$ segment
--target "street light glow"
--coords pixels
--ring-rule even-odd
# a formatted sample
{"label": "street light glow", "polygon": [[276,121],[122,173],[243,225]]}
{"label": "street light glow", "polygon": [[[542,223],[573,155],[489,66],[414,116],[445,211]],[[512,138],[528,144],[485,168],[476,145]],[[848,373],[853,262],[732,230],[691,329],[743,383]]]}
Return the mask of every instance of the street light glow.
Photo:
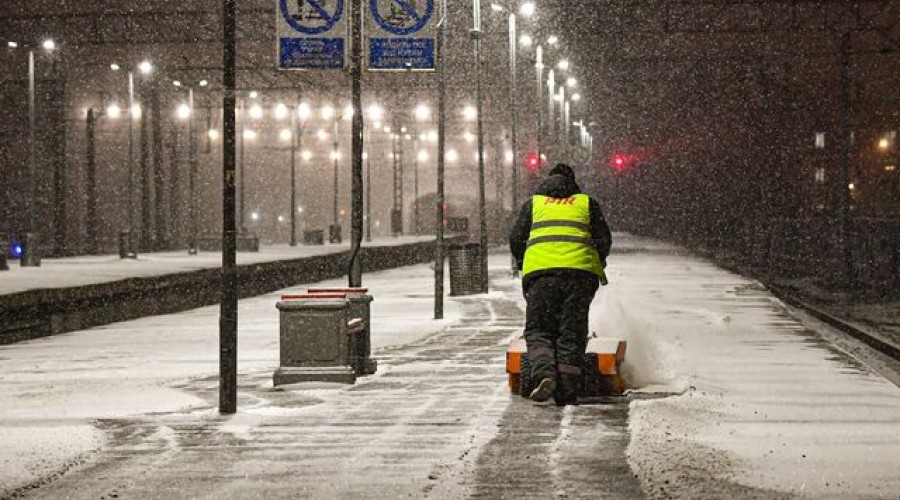
{"label": "street light glow", "polygon": [[51,51],[56,49],[56,45],[54,41],[51,39],[49,39],[42,42],[42,47],[46,50]]}
{"label": "street light glow", "polygon": [[261,218],[260,217],[259,213],[255,212],[252,212],[251,214],[251,218],[253,221],[257,221]]}
{"label": "street light glow", "polygon": [[352,118],[354,114],[354,109],[352,105],[353,104],[348,104],[344,109],[342,116],[343,120],[348,120]]}
{"label": "street light glow", "polygon": [[142,114],[142,110],[140,105],[138,104],[134,104],[131,108],[131,115],[133,119],[137,119],[141,118]]}
{"label": "street light glow", "polygon": [[298,105],[297,110],[298,116],[301,120],[305,121],[309,118],[311,114],[311,110],[308,104],[304,102],[302,102]]}
{"label": "street light glow", "polygon": [[450,149],[446,151],[445,156],[445,160],[452,163],[457,161],[459,157],[457,151],[454,149]]}
{"label": "street light glow", "polygon": [[555,46],[558,42],[558,37],[554,35],[550,35],[547,40],[547,44],[553,46]]}
{"label": "street light glow", "polygon": [[243,131],[243,136],[245,140],[254,140],[257,138],[257,134],[254,130],[248,129]]}
{"label": "street light glow", "polygon": [[328,134],[323,129],[319,129],[317,132],[317,136],[318,140],[323,141],[327,139],[328,138]]}
{"label": "street light glow", "polygon": [[529,47],[533,44],[533,40],[531,36],[523,33],[520,37],[519,42],[522,46]]}
{"label": "street light glow", "polygon": [[569,77],[566,82],[566,83],[568,87],[572,87],[576,86],[577,82],[577,80],[573,77]]}
{"label": "street light glow", "polygon": [[191,113],[190,105],[183,103],[178,106],[177,113],[178,118],[184,120],[189,118]]}
{"label": "street light glow", "polygon": [[308,150],[304,150],[301,154],[301,158],[305,161],[309,161],[312,157],[312,153]]}
{"label": "street light glow", "polygon": [[175,80],[172,82],[173,86],[177,87],[181,87],[182,83],[178,80]]}
{"label": "street light glow", "polygon": [[109,118],[114,119],[119,118],[121,114],[121,110],[119,106],[115,104],[110,104],[106,109],[106,113]]}
{"label": "street light glow", "polygon": [[535,4],[530,1],[523,3],[520,7],[520,14],[525,17],[530,17],[534,15],[535,11]]}
{"label": "street light glow", "polygon": [[463,112],[464,118],[468,121],[474,121],[477,117],[477,109],[472,106],[465,106]]}
{"label": "street light glow", "polygon": [[576,93],[571,96],[571,100],[575,102],[578,102],[581,98],[580,94]]}
{"label": "street light glow", "polygon": [[570,65],[569,61],[564,59],[558,62],[557,67],[561,70],[565,71],[569,69]]}
{"label": "street light glow", "polygon": [[391,128],[390,126],[385,125],[383,130],[385,131],[383,132],[390,134],[392,129]]}
{"label": "street light glow", "polygon": [[249,98],[254,99],[258,98],[258,94],[259,95],[257,91],[250,91],[248,95],[249,95]]}
{"label": "street light glow", "polygon": [[888,148],[890,144],[888,139],[886,138],[882,138],[881,140],[880,138],[878,145],[879,149],[884,150],[888,149]]}
{"label": "street light glow", "polygon": [[[119,71],[120,69],[120,65],[115,63],[111,63],[110,65],[110,69],[113,71]],[[12,43],[14,42],[9,42]]]}
{"label": "street light glow", "polygon": [[277,120],[283,120],[288,114],[288,109],[286,105],[282,103],[278,103],[274,110],[274,115]]}
{"label": "street light glow", "polygon": [[491,9],[496,12],[502,12],[506,10],[504,7],[499,5],[495,3],[491,3]]}
{"label": "street light glow", "polygon": [[279,136],[281,140],[286,142],[291,140],[292,136],[291,130],[285,128],[280,131]]}
{"label": "street light glow", "polygon": [[322,107],[321,112],[322,118],[326,120],[331,120],[334,115],[334,109],[330,106],[327,105]]}
{"label": "street light glow", "polygon": [[219,137],[219,131],[216,129],[211,129],[208,131],[208,135],[209,139],[214,141],[218,139]]}
{"label": "street light glow", "polygon": [[257,104],[254,104],[254,105],[250,107],[249,112],[250,117],[254,119],[258,119],[262,118],[263,114],[263,111],[261,106]]}
{"label": "street light glow", "polygon": [[153,66],[150,62],[145,60],[139,63],[138,66],[139,71],[143,74],[148,74],[153,71]]}
{"label": "street light glow", "polygon": [[208,85],[208,81],[204,79],[205,80],[200,80],[199,85],[201,87],[205,87]]}
{"label": "street light glow", "polygon": [[468,131],[466,131],[463,135],[464,140],[469,143],[473,142],[475,139],[475,135]]}
{"label": "street light glow", "polygon": [[340,152],[338,151],[332,151],[331,155],[331,159],[336,161],[340,159]]}
{"label": "street light glow", "polygon": [[19,44],[18,43],[13,41],[10,41],[6,43],[9,48],[17,48]]}
{"label": "street light glow", "polygon": [[415,110],[415,116],[417,120],[427,120],[430,116],[430,109],[424,104],[419,104]]}
{"label": "street light glow", "polygon": [[421,150],[417,153],[417,158],[419,162],[423,162],[427,161],[428,157],[427,151]]}
{"label": "street light glow", "polygon": [[375,104],[371,104],[368,108],[368,113],[370,120],[377,122],[382,121],[383,115],[383,109],[379,105]]}

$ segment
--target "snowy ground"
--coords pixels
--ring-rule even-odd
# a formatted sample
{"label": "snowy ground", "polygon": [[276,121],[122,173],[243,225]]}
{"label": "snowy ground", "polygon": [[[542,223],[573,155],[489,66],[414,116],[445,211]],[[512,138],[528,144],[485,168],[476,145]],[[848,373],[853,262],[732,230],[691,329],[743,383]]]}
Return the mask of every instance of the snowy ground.
{"label": "snowy ground", "polygon": [[[221,252],[201,252],[192,256],[185,251],[141,253],[137,259],[121,259],[116,255],[85,256],[43,259],[40,267],[20,267],[17,262],[11,262],[9,271],[0,272],[0,294],[8,294],[36,289],[69,287],[109,282],[131,278],[157,276],[217,267],[221,266]],[[327,244],[319,246],[308,246],[300,245],[293,247],[286,244],[260,246],[260,252],[237,252],[237,265],[244,265],[293,259],[346,251],[350,249],[349,241],[340,244]],[[372,242],[363,242],[363,246],[386,246],[406,244],[434,239],[427,236],[375,237]]]}
{"label": "snowy ground", "polygon": [[900,389],[819,339],[758,284],[663,244],[617,235],[618,253],[610,258],[610,286],[601,289],[593,306],[591,328],[603,336],[622,336],[629,341],[626,365],[638,395],[628,404],[567,408],[536,406],[506,394],[503,367],[504,341],[521,326],[523,301],[516,281],[507,277],[508,255],[491,255],[492,291],[487,297],[448,299],[445,321],[431,321],[431,270],[423,265],[365,275],[364,281],[373,290],[373,341],[380,372],[352,386],[300,386],[281,391],[271,389],[271,374],[278,364],[276,294],[240,301],[240,413],[220,418],[215,411],[217,359],[217,307],[149,318],[0,347],[0,496],[24,485],[45,485],[29,494],[34,497],[231,498],[513,497],[596,497],[605,492],[627,499],[642,496],[631,474],[636,473],[644,494],[652,497],[819,498],[896,498],[900,487]]}

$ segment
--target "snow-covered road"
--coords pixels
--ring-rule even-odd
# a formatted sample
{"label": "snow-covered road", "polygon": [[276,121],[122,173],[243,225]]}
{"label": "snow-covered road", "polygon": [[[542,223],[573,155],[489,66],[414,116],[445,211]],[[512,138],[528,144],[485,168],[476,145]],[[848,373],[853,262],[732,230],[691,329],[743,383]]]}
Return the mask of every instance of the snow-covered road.
{"label": "snow-covered road", "polygon": [[445,321],[431,321],[431,272],[428,266],[413,266],[364,276],[373,294],[373,342],[380,372],[351,386],[307,385],[274,391],[270,379],[278,361],[276,294],[240,301],[240,413],[228,418],[216,414],[217,307],[149,318],[0,347],[0,499],[14,490],[35,498],[395,498],[399,496],[443,498],[650,497],[849,497],[896,498],[900,487],[900,389],[822,341],[757,284],[660,243],[617,235],[619,253],[610,258],[611,285],[601,290],[592,309],[592,329],[605,336],[619,335],[628,339],[627,369],[639,395],[630,402],[564,409],[534,405],[505,393],[504,341],[521,327],[524,305],[518,282],[508,277],[508,255],[491,255],[492,291],[488,296],[448,299]]}

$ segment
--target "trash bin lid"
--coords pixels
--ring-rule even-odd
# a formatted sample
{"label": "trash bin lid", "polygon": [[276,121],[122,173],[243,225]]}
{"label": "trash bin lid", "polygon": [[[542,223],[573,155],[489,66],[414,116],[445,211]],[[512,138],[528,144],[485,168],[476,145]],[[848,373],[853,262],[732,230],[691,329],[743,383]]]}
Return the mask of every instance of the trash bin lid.
{"label": "trash bin lid", "polygon": [[347,299],[347,293],[316,293],[314,294],[287,294],[281,295],[281,301],[296,300],[313,300],[336,299]]}

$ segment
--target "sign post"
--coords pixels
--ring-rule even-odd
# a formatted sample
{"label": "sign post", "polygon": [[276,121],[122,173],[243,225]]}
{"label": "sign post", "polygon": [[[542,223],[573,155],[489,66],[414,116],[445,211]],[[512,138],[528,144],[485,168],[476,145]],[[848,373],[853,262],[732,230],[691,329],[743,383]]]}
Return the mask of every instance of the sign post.
{"label": "sign post", "polygon": [[278,57],[279,69],[344,69],[346,60],[345,36],[347,29],[344,0],[276,0],[278,5],[277,31]]}
{"label": "sign post", "polygon": [[367,61],[369,70],[410,70],[431,71],[435,70],[435,41],[436,21],[434,0],[369,0],[369,12],[367,29],[368,39],[368,56]]}

